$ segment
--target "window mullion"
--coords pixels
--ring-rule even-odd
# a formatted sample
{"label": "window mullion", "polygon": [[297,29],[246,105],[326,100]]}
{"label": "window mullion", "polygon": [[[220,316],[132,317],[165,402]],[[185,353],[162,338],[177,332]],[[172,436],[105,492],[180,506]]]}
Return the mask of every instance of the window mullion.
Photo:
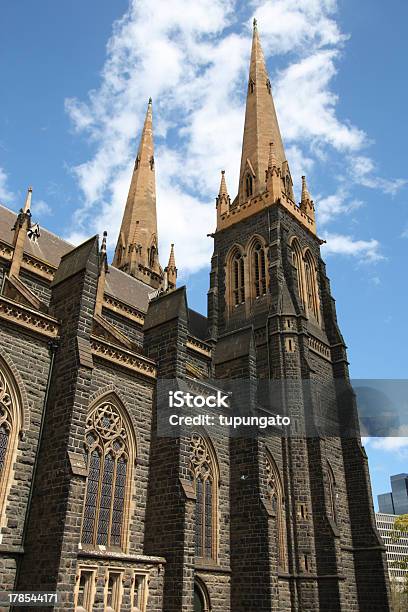
{"label": "window mullion", "polygon": [[99,524],[100,507],[102,487],[104,470],[105,466],[105,455],[103,447],[101,448],[100,463],[99,478],[97,498],[96,502],[95,519],[94,532],[93,541],[93,545],[96,545],[97,541],[98,528]]}
{"label": "window mullion", "polygon": [[106,545],[111,546],[111,532],[112,526],[113,508],[115,499],[116,485],[117,463],[118,459],[115,455],[112,483],[111,491],[112,491],[110,506],[109,518],[107,538],[108,544]]}

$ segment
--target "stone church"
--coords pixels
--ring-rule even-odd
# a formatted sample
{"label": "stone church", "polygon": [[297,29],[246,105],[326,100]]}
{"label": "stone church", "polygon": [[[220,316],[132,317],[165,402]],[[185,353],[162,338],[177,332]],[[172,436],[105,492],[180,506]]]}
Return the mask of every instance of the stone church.
{"label": "stone church", "polygon": [[[303,177],[301,202],[297,205],[257,28],[254,22],[238,193],[231,200],[224,171],[216,203],[207,318],[188,307],[186,287],[176,287],[177,271],[173,247],[166,267],[160,266],[156,215],[155,166],[151,100],[148,107],[112,265],[107,262],[106,235],[100,243],[96,235],[77,248],[36,224],[31,188],[18,215],[0,205],[0,590],[59,592],[55,610],[128,612],[347,612],[390,611],[385,548],[376,530],[366,455],[361,445],[355,401],[349,382],[346,348],[339,326],[316,230],[314,204]],[[276,431],[263,430],[252,436],[211,436],[211,431],[199,427],[188,435],[164,437],[157,434],[157,381],[174,378],[195,381],[198,386],[209,380],[279,381],[282,385],[280,412],[296,414],[297,435],[276,435]],[[315,428],[314,436],[307,434],[306,404],[320,418],[330,420],[335,436]],[[306,398],[305,389],[295,381],[322,381],[325,392]],[[251,396],[252,412],[268,409],[264,399]],[[348,436],[341,434],[347,421]]]}

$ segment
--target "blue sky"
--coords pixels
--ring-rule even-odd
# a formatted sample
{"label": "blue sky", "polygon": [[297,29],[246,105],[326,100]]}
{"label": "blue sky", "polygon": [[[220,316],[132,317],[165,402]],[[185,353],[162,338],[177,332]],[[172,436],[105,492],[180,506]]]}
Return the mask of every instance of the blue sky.
{"label": "blue sky", "polygon": [[[394,0],[391,8],[378,1],[328,0],[274,0],[243,3],[230,0],[165,1],[79,0],[4,0],[1,9],[0,66],[1,75],[0,118],[0,201],[14,209],[21,207],[27,185],[33,184],[33,217],[48,228],[76,242],[95,232],[109,231],[110,250],[114,245],[148,97],[153,96],[161,258],[166,261],[170,242],[175,241],[177,262],[182,279],[188,284],[190,305],[205,312],[211,242],[205,237],[215,224],[214,198],[218,190],[220,169],[225,168],[231,197],[236,193],[252,17],[256,15],[271,77],[281,128],[294,181],[299,192],[301,174],[305,172],[317,206],[319,234],[328,241],[324,253],[354,378],[407,378],[406,350],[408,335],[404,322],[407,304],[406,270],[408,239],[406,81],[400,76],[406,74],[408,4],[403,0]],[[407,470],[408,438],[389,440],[371,440],[367,443],[374,493],[388,490],[388,475]]]}

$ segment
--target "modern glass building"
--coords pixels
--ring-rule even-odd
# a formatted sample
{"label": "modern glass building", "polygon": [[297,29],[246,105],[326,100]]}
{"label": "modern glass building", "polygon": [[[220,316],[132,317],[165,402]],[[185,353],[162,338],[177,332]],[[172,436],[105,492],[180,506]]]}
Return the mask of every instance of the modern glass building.
{"label": "modern glass building", "polygon": [[391,492],[378,495],[379,513],[390,514],[397,515],[408,514],[408,474],[403,473],[401,474],[394,475],[390,477],[391,485]]}

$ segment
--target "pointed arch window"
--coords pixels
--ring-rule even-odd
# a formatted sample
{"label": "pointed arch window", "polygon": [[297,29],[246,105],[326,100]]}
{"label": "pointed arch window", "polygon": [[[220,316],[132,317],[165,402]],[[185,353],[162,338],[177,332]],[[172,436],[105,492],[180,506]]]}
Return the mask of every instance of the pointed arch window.
{"label": "pointed arch window", "polygon": [[205,438],[198,434],[193,434],[191,438],[190,451],[190,473],[195,485],[196,498],[195,521],[195,554],[197,558],[212,559],[216,559],[217,549],[217,501],[218,485],[217,468],[213,452],[209,444]]}
{"label": "pointed arch window", "polygon": [[295,268],[296,272],[296,280],[299,298],[303,306],[305,306],[304,284],[303,273],[303,260],[301,248],[299,243],[296,238],[291,242],[292,254],[292,263]]}
{"label": "pointed arch window", "polygon": [[150,247],[149,254],[149,267],[152,268],[154,267],[156,259],[156,256],[157,250],[154,244]]}
{"label": "pointed arch window", "polygon": [[255,83],[253,79],[251,77],[248,84],[249,91],[251,94],[254,93],[255,85]]}
{"label": "pointed arch window", "polygon": [[336,491],[336,485],[333,471],[329,463],[327,466],[327,472],[328,494],[328,506],[329,516],[334,520],[332,521],[337,522],[336,499],[337,496]]}
{"label": "pointed arch window", "polygon": [[245,182],[245,186],[246,196],[248,198],[252,196],[253,194],[253,178],[252,174],[248,173],[246,176]]}
{"label": "pointed arch window", "polygon": [[287,568],[287,545],[286,520],[283,485],[276,465],[271,456],[267,455],[266,460],[266,480],[267,494],[271,504],[273,513],[276,521],[276,527],[278,551],[278,561],[279,569],[285,571]]}
{"label": "pointed arch window", "polygon": [[266,260],[265,249],[260,241],[256,241],[253,247],[252,252],[252,260],[253,274],[255,297],[260,297],[266,294],[267,290],[267,281]]}
{"label": "pointed arch window", "polygon": [[305,284],[306,286],[306,303],[309,314],[310,312],[318,322],[319,318],[319,307],[317,283],[316,266],[311,252],[307,250],[304,257]]}
{"label": "pointed arch window", "polygon": [[18,440],[18,435],[21,425],[21,407],[16,383],[6,367],[0,359],[0,519],[4,517],[4,508],[9,488],[11,484],[11,478],[13,459]]}
{"label": "pointed arch window", "polygon": [[129,494],[131,474],[131,470],[134,460],[133,445],[131,441],[131,432],[117,405],[112,401],[104,401],[90,412],[87,421],[85,440],[85,450],[88,466],[88,473],[83,515],[81,542],[86,545],[100,545],[116,548],[125,548],[126,535],[125,528],[128,514]]}
{"label": "pointed arch window", "polygon": [[245,302],[245,271],[243,254],[240,250],[236,249],[234,253],[232,258],[231,265],[230,278],[232,290],[232,298],[234,306],[238,306],[240,304]]}
{"label": "pointed arch window", "polygon": [[197,578],[194,584],[194,612],[210,612],[210,602],[208,592],[204,585],[201,581],[199,582]]}

